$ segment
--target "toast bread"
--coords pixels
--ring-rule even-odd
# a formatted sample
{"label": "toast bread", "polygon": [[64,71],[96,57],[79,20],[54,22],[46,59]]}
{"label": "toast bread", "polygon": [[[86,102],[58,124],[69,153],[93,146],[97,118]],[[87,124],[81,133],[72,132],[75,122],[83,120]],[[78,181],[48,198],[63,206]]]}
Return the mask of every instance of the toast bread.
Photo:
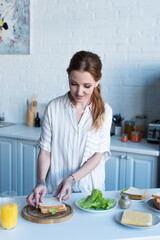
{"label": "toast bread", "polygon": [[64,208],[65,206],[65,204],[60,202],[57,197],[47,197],[43,199],[43,202],[39,203],[39,208],[42,209],[49,209],[60,208]]}
{"label": "toast bread", "polygon": [[137,200],[143,200],[147,195],[149,191],[148,190],[140,189],[133,187],[128,188],[127,190],[123,191],[123,193],[129,195],[130,197],[130,199]]}
{"label": "toast bread", "polygon": [[153,197],[153,202],[154,206],[158,209],[160,209],[160,199],[154,198]]}
{"label": "toast bread", "polygon": [[152,197],[159,199],[160,199],[160,192],[156,192],[155,194],[152,194]]}

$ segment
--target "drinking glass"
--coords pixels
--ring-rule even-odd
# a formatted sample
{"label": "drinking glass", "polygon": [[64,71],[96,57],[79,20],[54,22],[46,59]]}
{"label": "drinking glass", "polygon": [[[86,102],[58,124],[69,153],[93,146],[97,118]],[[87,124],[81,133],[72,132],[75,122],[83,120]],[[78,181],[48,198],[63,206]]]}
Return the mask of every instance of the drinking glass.
{"label": "drinking glass", "polygon": [[18,212],[17,197],[17,193],[14,191],[7,191],[2,193],[1,202],[1,223],[2,227],[6,230],[13,229],[16,225],[18,218]]}

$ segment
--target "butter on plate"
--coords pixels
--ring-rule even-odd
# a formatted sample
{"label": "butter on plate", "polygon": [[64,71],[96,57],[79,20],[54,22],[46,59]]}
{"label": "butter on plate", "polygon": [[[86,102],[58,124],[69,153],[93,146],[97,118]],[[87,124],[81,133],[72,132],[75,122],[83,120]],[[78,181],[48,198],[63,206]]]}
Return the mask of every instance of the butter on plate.
{"label": "butter on plate", "polygon": [[126,224],[142,226],[152,226],[152,214],[143,212],[127,210],[125,210],[122,215],[121,222],[121,223]]}

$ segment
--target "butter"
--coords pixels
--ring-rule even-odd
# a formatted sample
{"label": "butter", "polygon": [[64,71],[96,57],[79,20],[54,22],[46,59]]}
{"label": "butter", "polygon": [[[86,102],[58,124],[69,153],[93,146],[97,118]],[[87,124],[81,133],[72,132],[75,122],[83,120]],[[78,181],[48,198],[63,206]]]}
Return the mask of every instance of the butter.
{"label": "butter", "polygon": [[121,223],[133,225],[146,226],[151,226],[152,224],[152,215],[149,213],[142,212],[136,211],[125,210],[122,215],[121,222]]}

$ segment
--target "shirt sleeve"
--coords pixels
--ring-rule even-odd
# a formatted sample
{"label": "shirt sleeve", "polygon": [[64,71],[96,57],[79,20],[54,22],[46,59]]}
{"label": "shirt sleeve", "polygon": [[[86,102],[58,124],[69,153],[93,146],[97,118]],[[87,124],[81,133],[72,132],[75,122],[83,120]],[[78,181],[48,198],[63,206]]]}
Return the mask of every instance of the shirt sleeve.
{"label": "shirt sleeve", "polygon": [[99,152],[103,152],[104,154],[103,153],[103,158],[104,160],[108,160],[109,159],[111,154],[110,151],[110,135],[112,120],[112,111],[111,107],[107,104],[104,118],[104,122],[100,130],[100,139],[99,148]]}
{"label": "shirt sleeve", "polygon": [[105,108],[104,121],[101,127],[98,131],[94,130],[88,132],[87,137],[86,145],[81,165],[83,165],[83,163],[93,156],[94,153],[99,152],[103,153],[102,160],[106,160],[105,161],[109,159],[111,154],[110,151],[110,134],[112,119],[112,111],[111,107],[107,104],[105,104]]}
{"label": "shirt sleeve", "polygon": [[41,134],[37,144],[39,147],[49,152],[51,152],[51,148],[52,136],[51,114],[51,110],[49,106],[50,105],[48,105],[45,110],[43,119],[42,128]]}

